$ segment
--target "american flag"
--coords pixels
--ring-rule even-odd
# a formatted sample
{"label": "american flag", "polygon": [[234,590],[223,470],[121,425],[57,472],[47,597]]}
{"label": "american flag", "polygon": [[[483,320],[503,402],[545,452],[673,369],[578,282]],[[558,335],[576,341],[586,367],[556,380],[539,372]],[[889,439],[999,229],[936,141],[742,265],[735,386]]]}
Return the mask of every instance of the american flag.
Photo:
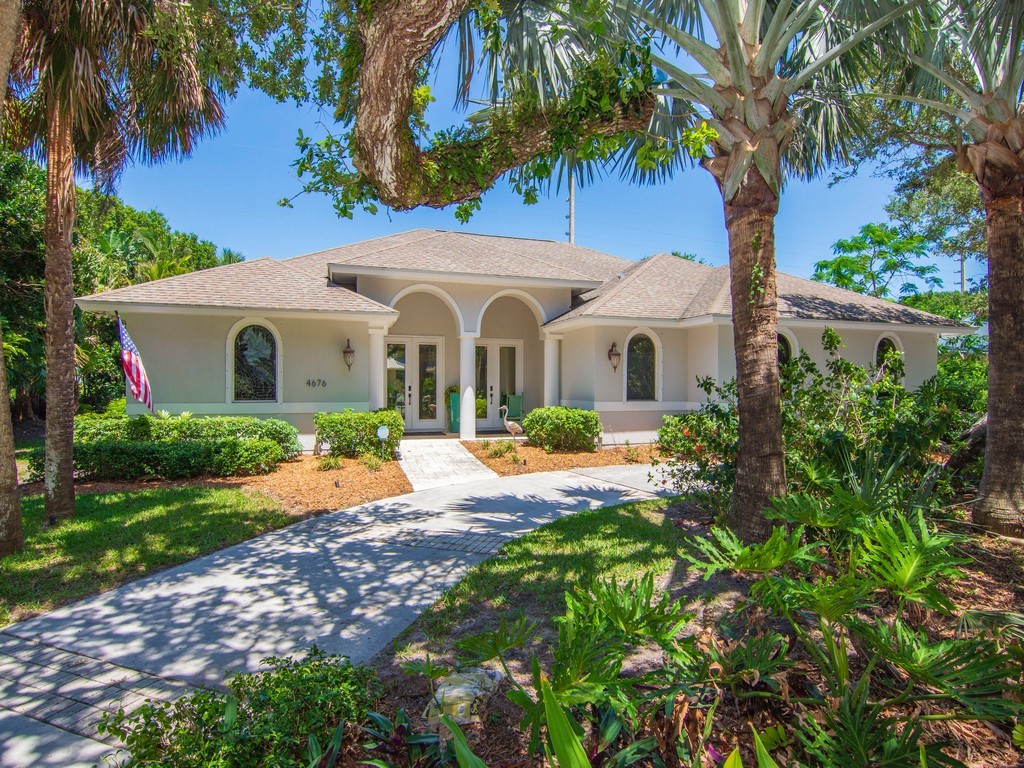
{"label": "american flag", "polygon": [[119,316],[117,320],[120,341],[122,366],[133,396],[151,411],[155,412],[150,384],[141,359],[140,353],[131,339]]}

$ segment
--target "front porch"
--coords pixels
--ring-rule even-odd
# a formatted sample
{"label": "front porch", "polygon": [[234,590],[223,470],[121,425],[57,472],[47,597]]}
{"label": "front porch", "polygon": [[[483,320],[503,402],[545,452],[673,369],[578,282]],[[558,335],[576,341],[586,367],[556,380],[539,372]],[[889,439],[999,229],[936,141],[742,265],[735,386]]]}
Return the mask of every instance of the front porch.
{"label": "front porch", "polygon": [[[407,434],[457,434],[461,440],[474,440],[478,433],[504,434],[501,406],[509,405],[510,419],[520,420],[530,409],[558,403],[559,341],[542,333],[543,314],[519,296],[495,296],[484,304],[472,330],[466,330],[465,311],[442,291],[424,285],[417,290],[401,293],[391,305],[402,314],[390,329],[370,329],[369,370],[369,409],[392,408],[404,414]],[[454,419],[449,407],[451,391],[458,391],[459,412]]]}

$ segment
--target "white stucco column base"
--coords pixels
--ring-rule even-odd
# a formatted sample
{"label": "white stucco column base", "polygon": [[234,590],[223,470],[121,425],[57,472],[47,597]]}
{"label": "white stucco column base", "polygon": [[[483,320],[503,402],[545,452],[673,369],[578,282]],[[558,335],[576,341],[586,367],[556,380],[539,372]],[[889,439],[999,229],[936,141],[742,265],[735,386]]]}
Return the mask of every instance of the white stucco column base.
{"label": "white stucco column base", "polygon": [[386,329],[370,327],[369,332],[369,348],[368,352],[369,374],[369,394],[368,399],[369,409],[373,411],[385,407],[386,401],[386,356],[385,337]]}
{"label": "white stucco column base", "polygon": [[476,438],[475,356],[475,351],[477,335],[460,335],[460,440],[472,440]]}
{"label": "white stucco column base", "polygon": [[560,337],[544,336],[543,401],[544,406],[554,406],[560,404]]}

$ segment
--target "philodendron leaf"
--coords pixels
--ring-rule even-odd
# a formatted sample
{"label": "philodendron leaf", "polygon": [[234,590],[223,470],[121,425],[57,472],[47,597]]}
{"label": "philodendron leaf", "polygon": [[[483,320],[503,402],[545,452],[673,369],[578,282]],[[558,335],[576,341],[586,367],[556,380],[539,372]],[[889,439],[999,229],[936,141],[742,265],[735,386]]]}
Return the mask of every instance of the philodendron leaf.
{"label": "philodendron leaf", "polygon": [[757,760],[758,768],[779,768],[778,763],[772,758],[761,739],[756,729],[752,728],[755,744],[755,751]]}
{"label": "philodendron leaf", "polygon": [[555,756],[558,768],[590,768],[590,763],[582,746],[573,729],[565,712],[555,696],[553,691],[546,677],[541,677],[541,694],[548,733]]}
{"label": "philodendron leaf", "polygon": [[456,758],[459,768],[487,768],[486,764],[477,756],[473,753],[463,732],[456,722],[449,715],[442,715],[440,719],[442,723],[451,733]]}

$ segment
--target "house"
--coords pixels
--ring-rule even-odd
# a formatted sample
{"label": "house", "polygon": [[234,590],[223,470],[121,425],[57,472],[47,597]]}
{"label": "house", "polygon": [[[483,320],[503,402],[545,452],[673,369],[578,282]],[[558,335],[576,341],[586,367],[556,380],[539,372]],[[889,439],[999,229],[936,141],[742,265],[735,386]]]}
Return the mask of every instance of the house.
{"label": "house", "polygon": [[[97,312],[119,311],[146,363],[158,409],[199,414],[238,414],[281,417],[310,432],[314,412],[389,407],[402,411],[409,432],[439,432],[448,429],[445,391],[454,386],[462,392],[458,429],[463,439],[501,428],[500,405],[507,401],[525,411],[551,403],[598,410],[610,436],[656,429],[663,414],[697,408],[702,398],[698,377],[730,378],[735,375],[728,268],[706,266],[661,253],[637,263],[568,243],[419,229],[282,260],[263,258],[118,289],[78,299],[81,309]],[[826,325],[842,333],[845,356],[861,365],[873,364],[880,351],[892,345],[904,354],[907,385],[914,387],[936,374],[938,337],[972,330],[939,316],[779,273],[780,356],[806,352],[820,364],[825,360],[820,337]],[[140,404],[129,402],[129,413],[142,413]]]}

